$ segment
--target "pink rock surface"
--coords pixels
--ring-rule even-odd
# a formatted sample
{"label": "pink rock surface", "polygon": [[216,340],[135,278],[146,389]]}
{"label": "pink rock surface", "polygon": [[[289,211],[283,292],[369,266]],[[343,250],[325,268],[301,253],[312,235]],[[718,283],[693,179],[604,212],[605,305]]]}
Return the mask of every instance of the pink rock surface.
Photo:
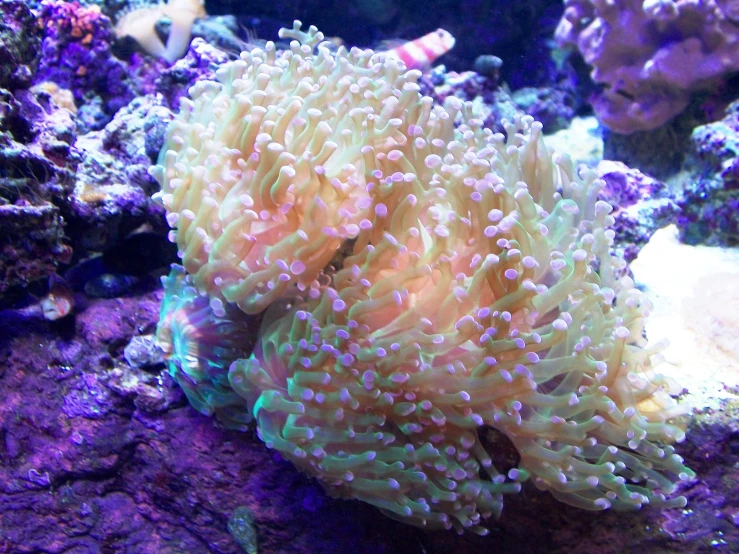
{"label": "pink rock surface", "polygon": [[565,12],[556,30],[558,45],[576,47],[592,69],[591,76],[595,82],[603,85],[603,89],[592,98],[592,104],[600,120],[613,131],[625,134],[657,128],[684,110],[693,92],[710,88],[723,78],[739,70],[739,1],[729,0],[565,0]]}
{"label": "pink rock surface", "polygon": [[[704,552],[716,540],[728,548],[739,549],[738,427],[732,416],[737,406],[698,415],[679,450],[700,478],[685,487],[688,509],[592,513],[565,506],[526,483],[521,494],[508,497],[502,518],[487,537],[441,532],[431,533],[390,520],[364,503],[327,498],[319,485],[270,451],[250,432],[229,431],[193,410],[161,366],[142,369],[129,367],[122,352],[132,336],[151,333],[157,321],[161,291],[134,297],[92,301],[82,312],[60,322],[0,318],[0,553],[236,553],[244,551],[228,531],[227,522],[237,508],[246,507],[254,516],[260,552],[383,553],[570,552]],[[499,457],[515,457],[515,449],[500,441]]]}

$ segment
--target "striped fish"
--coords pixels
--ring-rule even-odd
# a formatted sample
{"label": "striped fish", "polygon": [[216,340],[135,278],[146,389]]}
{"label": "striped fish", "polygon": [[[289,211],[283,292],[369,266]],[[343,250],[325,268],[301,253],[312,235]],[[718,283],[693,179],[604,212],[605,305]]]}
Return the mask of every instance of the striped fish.
{"label": "striped fish", "polygon": [[385,55],[403,61],[408,69],[428,69],[435,60],[449,51],[455,45],[455,39],[449,32],[440,28],[435,31],[414,40],[402,44],[387,51]]}

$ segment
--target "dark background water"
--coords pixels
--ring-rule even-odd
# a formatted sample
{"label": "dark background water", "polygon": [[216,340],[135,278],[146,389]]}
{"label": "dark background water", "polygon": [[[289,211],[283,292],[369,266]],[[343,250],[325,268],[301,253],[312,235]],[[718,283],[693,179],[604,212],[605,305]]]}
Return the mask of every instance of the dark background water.
{"label": "dark background water", "polygon": [[563,3],[559,0],[536,0],[505,2],[498,0],[409,0],[403,1],[381,0],[276,0],[269,2],[244,2],[240,0],[214,0],[205,2],[208,13],[213,15],[228,14],[237,16],[241,25],[255,32],[259,38],[272,39],[280,28],[297,18],[307,25],[315,25],[328,37],[339,37],[349,44],[374,48],[383,41],[403,39],[408,40],[415,39],[440,27],[452,33],[457,40],[454,49],[443,59],[448,69],[458,71],[471,69],[476,56],[491,54],[500,57],[504,63],[502,71],[503,78],[515,89],[524,86],[539,86],[551,83],[557,76],[550,55],[554,30],[563,10]]}

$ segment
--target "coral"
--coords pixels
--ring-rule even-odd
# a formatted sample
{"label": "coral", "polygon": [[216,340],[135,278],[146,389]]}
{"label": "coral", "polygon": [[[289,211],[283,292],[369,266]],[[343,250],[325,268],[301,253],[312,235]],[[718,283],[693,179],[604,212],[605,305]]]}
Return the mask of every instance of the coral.
{"label": "coral", "polygon": [[148,198],[157,185],[146,172],[151,162],[149,154],[159,148],[163,139],[163,130],[172,116],[160,95],[149,95],[137,98],[115,114],[114,118],[101,130],[88,133],[77,138],[75,146],[81,157],[75,176],[72,190],[65,202],[65,213],[68,225],[68,233],[76,238],[73,245],[80,255],[85,252],[103,250],[145,223],[160,227],[161,210]]}
{"label": "coral", "polygon": [[674,200],[675,195],[666,184],[651,177],[636,169],[629,168],[624,163],[608,160],[602,160],[595,169],[605,183],[600,197],[614,207],[613,217],[615,221],[612,228],[615,232],[614,243],[617,252],[629,262],[635,259],[643,245],[647,243],[655,231],[673,222],[681,210]]}
{"label": "coral", "polygon": [[[700,469],[701,479],[685,490],[691,509],[590,512],[570,508],[525,484],[524,496],[508,502],[492,538],[470,534],[431,533],[380,516],[370,505],[327,498],[318,485],[262,445],[254,434],[226,430],[186,405],[182,393],[165,373],[149,366],[144,370],[129,368],[119,348],[157,323],[161,290],[115,300],[96,300],[76,317],[74,328],[60,336],[57,322],[23,323],[0,316],[0,436],[0,529],[0,552],[44,551],[71,552],[121,551],[148,554],[183,552],[190,554],[243,554],[247,507],[253,514],[261,552],[284,552],[287,544],[291,553],[350,552],[355,554],[445,552],[545,552],[556,554],[599,552],[606,554],[647,551],[693,554],[698,550],[719,551],[739,544],[739,527],[735,524],[739,511],[737,429],[739,403],[733,401],[727,410],[712,410],[695,419],[680,452]],[[65,414],[65,397],[79,405],[75,417]]]}
{"label": "coral", "polygon": [[720,80],[739,70],[739,20],[732,2],[709,0],[698,2],[691,0],[565,0],[565,13],[556,30],[556,37],[559,45],[578,48],[586,63],[592,66],[592,79],[604,88],[593,96],[592,102],[599,119],[613,131],[625,134],[657,128],[684,110],[694,92],[711,88]]}
{"label": "coral", "polygon": [[155,87],[157,91],[162,93],[170,106],[178,106],[180,98],[186,96],[189,88],[198,80],[215,80],[215,69],[229,60],[228,54],[199,38],[194,38],[186,55],[168,67],[162,70],[157,76]]}
{"label": "coral", "polygon": [[702,243],[712,245],[739,246],[739,101],[735,101],[727,109],[724,119],[694,128],[691,138],[690,158],[687,164],[693,177],[689,180],[683,195],[679,202],[682,212],[677,222],[681,235],[681,240],[691,244]]}
{"label": "coral", "polygon": [[27,6],[25,1],[7,0],[0,3],[0,87],[6,88],[27,87],[30,83],[38,57],[40,42],[40,32],[34,24],[34,16]]}
{"label": "coral", "polygon": [[0,205],[0,293],[15,285],[25,285],[32,281],[45,278],[54,271],[58,264],[68,262],[71,257],[71,249],[64,244],[63,221],[60,216],[58,208],[49,203],[33,206],[26,203],[12,205]]}
{"label": "coral", "polygon": [[173,265],[172,273],[163,280],[166,294],[162,307],[157,338],[168,358],[170,373],[185,392],[192,405],[206,416],[215,413],[229,427],[243,430],[251,418],[241,407],[242,401],[229,385],[227,376],[229,364],[247,356],[253,347],[260,320],[256,318],[249,318],[235,307],[199,294],[191,284],[182,267]]}
{"label": "coral", "polygon": [[429,96],[438,104],[443,104],[448,97],[453,96],[472,103],[475,116],[483,121],[485,127],[498,132],[504,132],[503,120],[511,120],[524,114],[523,110],[515,104],[510,95],[500,84],[496,79],[482,76],[470,71],[459,73],[452,71],[447,72],[445,66],[439,66],[427,75],[423,75],[418,79],[422,94]]}
{"label": "coral", "polygon": [[[596,199],[603,184],[591,170],[577,173],[566,155],[552,155],[543,144],[541,124],[528,117],[505,123],[505,136],[485,129],[468,104],[450,96],[442,108],[419,94],[418,72],[373,51],[340,48],[334,56],[314,27],[303,33],[298,22],[280,36],[294,38],[289,51],[279,55],[271,42],[220,68],[217,82],[198,82],[172,126],[159,163],[151,172],[163,187],[157,198],[164,206],[188,276],[177,269],[169,279],[159,331],[174,366],[171,370],[203,413],[227,409],[253,417],[264,443],[322,482],[331,495],[361,499],[408,523],[486,533],[482,520],[502,510],[502,495],[517,492],[525,479],[573,506],[591,509],[683,506],[686,499],[665,497],[693,475],[668,443],[684,439],[684,432],[668,420],[686,412],[669,397],[674,384],[653,371],[652,358],[661,348],[645,344],[642,324],[650,306],[630,280],[614,278],[625,263],[608,253],[613,240],[611,206]],[[519,453],[518,467],[495,467],[496,443],[482,436],[491,427],[507,437]],[[260,335],[250,357],[238,330],[239,306],[247,315],[264,311]],[[226,350],[213,352],[222,340]]]}
{"label": "coral", "polygon": [[111,49],[113,34],[110,20],[102,14],[97,6],[83,6],[76,2],[66,2],[59,0],[45,0],[38,15],[39,26],[43,29],[43,39],[39,64],[35,79],[35,83],[54,82],[61,88],[71,90],[76,102],[81,105],[96,96],[102,99],[105,114],[109,117],[129,102],[134,96],[136,85],[131,81],[125,64],[113,56]]}
{"label": "coral", "polygon": [[574,115],[574,97],[572,91],[565,90],[564,86],[533,88],[527,87],[510,94],[508,87],[498,82],[497,75],[483,76],[470,71],[459,73],[446,71],[443,65],[432,70],[431,75],[423,75],[419,81],[422,93],[430,96],[438,103],[442,104],[446,98],[453,95],[462,100],[472,102],[475,116],[484,121],[484,126],[495,131],[504,132],[503,120],[510,120],[525,114],[530,115],[543,124],[545,133],[553,133],[568,126]]}
{"label": "coral", "polygon": [[553,133],[567,128],[575,115],[575,97],[573,91],[555,87],[525,87],[514,92],[511,97],[514,103],[527,114],[543,124],[545,133]]}
{"label": "coral", "polygon": [[77,113],[77,109],[72,92],[66,89],[60,88],[56,83],[48,81],[50,82],[42,82],[36,85],[31,89],[33,93],[43,92],[47,93],[51,98],[52,102],[58,107],[67,109],[70,113],[75,114]]}
{"label": "coral", "polygon": [[604,157],[604,148],[602,136],[602,127],[594,116],[574,117],[568,128],[563,129],[545,137],[545,142],[549,148],[555,151],[567,151],[576,167],[582,164],[592,168],[596,166]]}
{"label": "coral", "polygon": [[72,146],[76,137],[74,123],[68,110],[56,107],[48,93],[19,90],[14,95],[0,88],[0,292],[17,285],[24,286],[33,281],[46,278],[60,264],[68,262],[72,253],[65,240],[63,215],[59,207],[60,202],[70,188],[78,158]]}

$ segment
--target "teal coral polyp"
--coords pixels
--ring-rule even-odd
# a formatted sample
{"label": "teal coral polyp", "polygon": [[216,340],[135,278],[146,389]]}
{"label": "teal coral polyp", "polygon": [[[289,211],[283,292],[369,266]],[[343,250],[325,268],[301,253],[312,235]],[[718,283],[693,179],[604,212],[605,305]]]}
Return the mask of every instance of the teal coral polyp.
{"label": "teal coral polyp", "polygon": [[[611,206],[596,199],[602,183],[591,171],[576,171],[567,156],[549,152],[542,141],[540,124],[527,117],[507,123],[505,136],[484,129],[469,105],[451,97],[442,108],[418,93],[418,72],[406,71],[401,62],[358,48],[331,53],[314,27],[303,33],[298,25],[282,34],[298,39],[279,56],[272,45],[245,54],[219,71],[220,82],[197,84],[172,129],[159,166],[152,170],[188,275],[171,276],[168,296],[191,283],[188,294],[220,316],[198,319],[227,329],[244,314],[266,310],[255,347],[248,356],[230,343],[217,361],[198,354],[171,366],[203,413],[228,403],[227,421],[240,411],[254,418],[261,440],[321,482],[331,495],[361,499],[408,523],[486,533],[484,519],[501,513],[504,494],[517,493],[525,479],[569,504],[591,510],[684,506],[684,497],[671,497],[677,482],[694,476],[669,444],[683,440],[684,432],[670,420],[687,412],[669,396],[675,386],[652,369],[661,346],[647,346],[642,327],[650,306],[629,278],[619,278],[625,263],[611,255]],[[492,427],[509,438],[520,454],[519,468],[500,473],[479,434]],[[168,313],[181,303],[165,301],[159,334],[174,359],[183,359]]]}
{"label": "teal coral polyp", "polygon": [[185,393],[191,405],[205,415],[215,415],[229,428],[244,430],[252,420],[248,411],[243,408],[243,401],[230,386],[227,372],[231,363],[249,355],[255,342],[258,320],[247,316],[234,307],[198,293],[181,266],[173,265],[170,275],[162,279],[165,292],[156,338],[167,356],[170,373]]}

